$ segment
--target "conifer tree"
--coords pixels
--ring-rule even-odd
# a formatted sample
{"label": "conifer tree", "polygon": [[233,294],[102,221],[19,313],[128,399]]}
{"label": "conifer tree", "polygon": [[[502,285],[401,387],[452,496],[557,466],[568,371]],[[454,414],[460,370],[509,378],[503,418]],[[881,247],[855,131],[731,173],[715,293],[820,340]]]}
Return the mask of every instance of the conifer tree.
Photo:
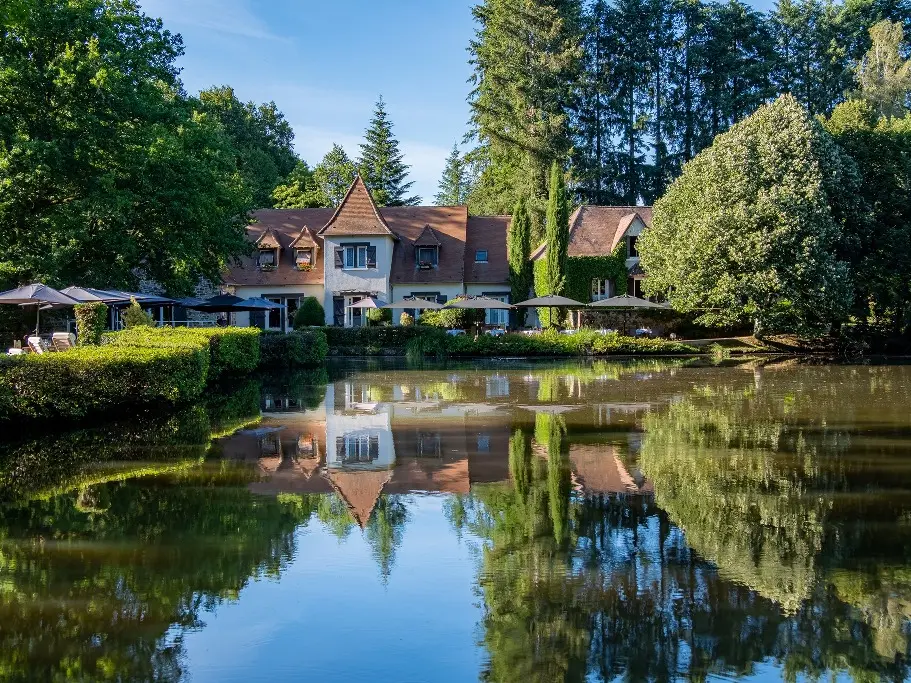
{"label": "conifer tree", "polygon": [[324,157],[314,170],[314,180],[319,190],[327,199],[330,206],[338,206],[354,179],[357,171],[355,165],[348,156],[344,149],[338,144],[334,144],[332,148]]}
{"label": "conifer tree", "polygon": [[459,151],[458,145],[454,144],[451,153],[447,158],[445,167],[438,185],[439,191],[435,197],[435,204],[439,206],[460,206],[466,204],[469,186],[468,181],[468,173],[465,161]]}
{"label": "conifer tree", "polygon": [[[551,168],[545,230],[546,254],[546,264],[542,286],[543,291],[538,291],[537,295],[562,295],[565,283],[567,254],[569,239],[569,211],[564,173],[556,161]],[[552,318],[549,309],[540,309],[539,316],[547,326],[554,326],[558,318],[556,314]]]}
{"label": "conifer tree", "polygon": [[[509,277],[511,289],[511,297],[513,302],[526,300],[533,285],[533,277],[532,264],[530,259],[531,251],[531,224],[524,201],[520,199],[516,204],[508,231],[507,240],[509,271]],[[515,323],[517,327],[524,327],[527,309],[518,307],[515,311]]]}
{"label": "conifer tree", "polygon": [[407,195],[414,182],[406,181],[410,166],[404,163],[398,140],[392,134],[392,124],[388,117],[382,97],[376,103],[374,115],[365,133],[366,142],[360,145],[361,154],[357,164],[361,176],[378,206],[420,205],[421,197]]}

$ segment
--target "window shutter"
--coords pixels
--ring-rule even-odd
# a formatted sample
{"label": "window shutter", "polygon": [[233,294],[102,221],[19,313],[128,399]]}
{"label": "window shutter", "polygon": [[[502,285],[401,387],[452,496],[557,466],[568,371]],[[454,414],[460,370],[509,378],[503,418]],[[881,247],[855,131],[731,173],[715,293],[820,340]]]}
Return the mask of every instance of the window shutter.
{"label": "window shutter", "polygon": [[345,446],[344,437],[338,436],[335,441],[336,445],[336,455],[337,459],[340,455],[343,459],[347,455],[345,451]]}
{"label": "window shutter", "polygon": [[338,269],[343,268],[344,262],[344,252],[343,248],[336,247],[334,251],[335,268]]}
{"label": "window shutter", "polygon": [[369,436],[368,456],[371,461],[378,459],[379,453],[379,437],[374,435]]}
{"label": "window shutter", "polygon": [[371,269],[375,269],[377,267],[376,258],[376,246],[367,246],[367,268]]}
{"label": "window shutter", "polygon": [[335,326],[344,326],[344,321],[345,317],[344,310],[344,297],[333,297],[333,322]]}

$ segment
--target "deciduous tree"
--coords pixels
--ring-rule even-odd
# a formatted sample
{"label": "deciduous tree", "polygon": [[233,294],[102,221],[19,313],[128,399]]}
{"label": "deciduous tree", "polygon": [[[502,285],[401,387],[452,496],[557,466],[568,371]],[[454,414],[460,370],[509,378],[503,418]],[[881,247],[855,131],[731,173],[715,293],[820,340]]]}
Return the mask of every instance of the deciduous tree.
{"label": "deciduous tree", "polygon": [[902,57],[909,51],[904,44],[904,32],[901,23],[884,20],[870,28],[871,48],[859,62],[856,68],[856,76],[860,96],[872,104],[879,115],[887,117],[901,116],[907,113],[911,86],[911,60]]}
{"label": "deciduous tree", "polygon": [[277,186],[272,193],[273,207],[280,209],[294,209],[324,207],[332,206],[330,201],[317,183],[314,172],[309,167],[305,161],[301,160],[288,176],[283,183]]}
{"label": "deciduous tree", "polygon": [[342,147],[335,143],[314,170],[314,178],[319,192],[327,198],[331,206],[338,206],[341,202],[357,173],[356,167]]}

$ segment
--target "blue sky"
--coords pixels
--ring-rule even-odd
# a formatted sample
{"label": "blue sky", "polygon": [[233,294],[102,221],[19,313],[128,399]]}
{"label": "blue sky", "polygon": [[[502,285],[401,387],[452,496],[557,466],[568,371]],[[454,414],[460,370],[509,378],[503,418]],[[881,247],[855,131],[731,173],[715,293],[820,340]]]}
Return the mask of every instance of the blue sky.
{"label": "blue sky", "polygon": [[[470,9],[476,0],[141,0],[145,13],[162,18],[167,28],[183,35],[186,53],[181,62],[183,83],[192,94],[211,85],[232,85],[241,99],[261,102],[274,100],[294,128],[297,152],[312,166],[317,163],[336,141],[354,158],[377,99],[382,94],[415,183],[413,189],[430,205],[446,158],[454,142],[460,142],[467,129],[470,68],[466,48],[475,31]],[[765,9],[772,5],[772,0],[757,0],[753,6]]]}
{"label": "blue sky", "polygon": [[467,130],[470,69],[466,49],[474,30],[470,10],[473,0],[144,0],[139,0],[145,13],[162,18],[167,29],[182,34],[185,45],[181,77],[189,93],[214,85],[230,84],[242,100],[274,101],[294,128],[297,151],[312,167],[336,141],[354,158],[377,99],[382,94],[415,183],[413,190],[431,204],[446,155]]}

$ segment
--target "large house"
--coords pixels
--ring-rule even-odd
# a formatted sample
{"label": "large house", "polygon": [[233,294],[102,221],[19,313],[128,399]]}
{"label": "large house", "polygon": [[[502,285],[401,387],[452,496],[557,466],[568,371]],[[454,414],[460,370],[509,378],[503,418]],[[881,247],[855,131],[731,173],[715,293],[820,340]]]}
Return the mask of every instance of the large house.
{"label": "large house", "polygon": [[[234,323],[278,330],[288,329],[302,297],[314,296],[324,305],[326,325],[359,326],[366,322],[365,312],[350,305],[369,295],[390,302],[409,297],[445,302],[459,295],[481,295],[506,301],[510,298],[506,244],[510,216],[469,216],[466,206],[376,207],[364,182],[357,177],[337,209],[263,210],[254,213],[255,222],[246,228],[255,253],[229,269],[223,281],[229,291],[243,298],[262,297],[286,306],[268,314],[238,314]],[[580,207],[571,218],[569,256],[611,254],[621,240],[628,240],[628,265],[633,292],[642,276],[635,250],[635,238],[651,221],[651,207]],[[593,300],[613,294],[614,282],[592,282]],[[506,324],[505,311],[488,311],[488,325]],[[531,257],[541,259],[547,248],[543,244]]]}

